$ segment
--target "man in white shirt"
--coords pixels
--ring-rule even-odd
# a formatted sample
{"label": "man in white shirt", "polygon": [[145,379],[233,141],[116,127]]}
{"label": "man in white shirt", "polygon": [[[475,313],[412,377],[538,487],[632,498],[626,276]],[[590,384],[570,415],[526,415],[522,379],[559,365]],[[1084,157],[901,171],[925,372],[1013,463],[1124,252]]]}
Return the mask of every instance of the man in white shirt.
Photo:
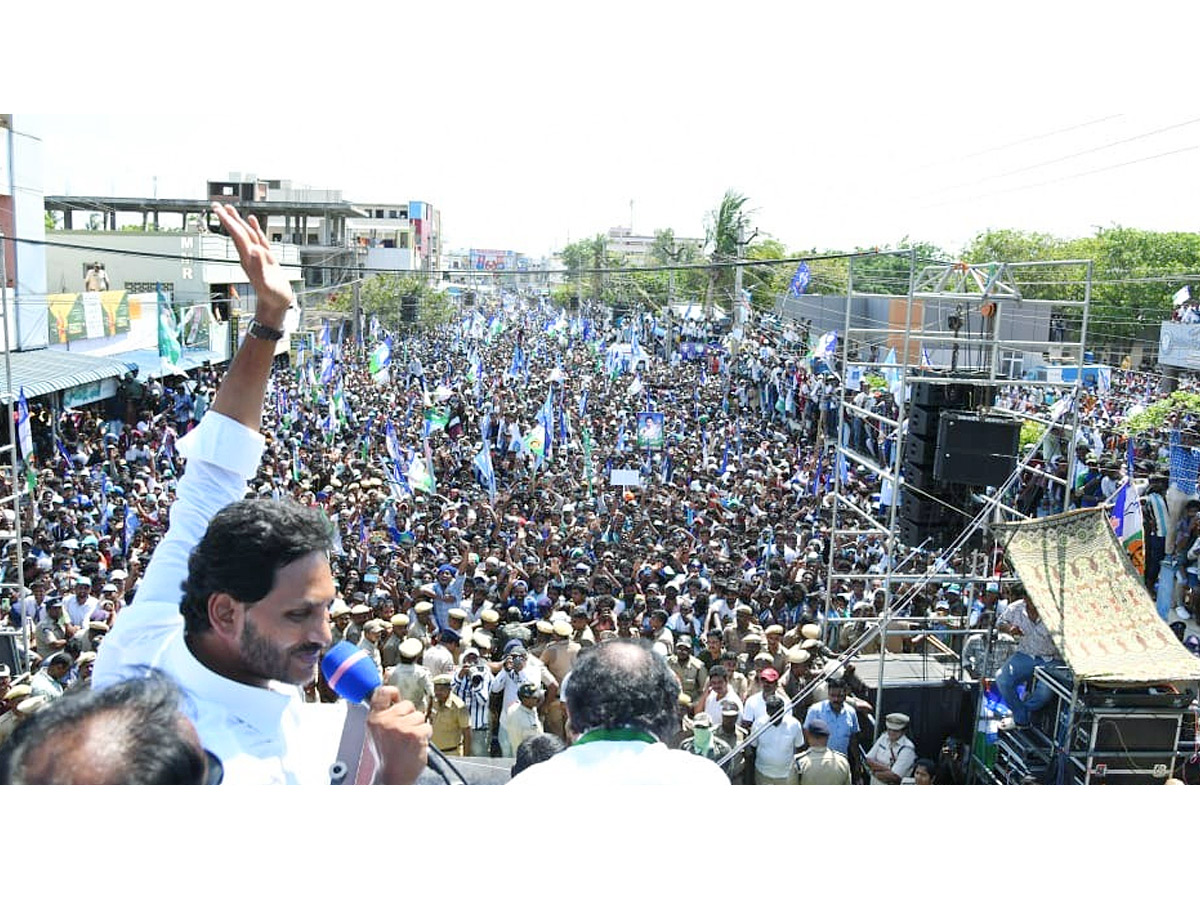
{"label": "man in white shirt", "polygon": [[703,789],[730,784],[724,772],[711,759],[667,747],[681,725],[678,706],[679,684],[662,657],[652,652],[648,643],[636,640],[619,639],[605,641],[581,652],[563,687],[569,718],[569,730],[577,738],[572,745],[548,759],[520,772],[509,784],[536,789],[589,787],[607,789],[615,785],[665,785]]}
{"label": "man in white shirt", "polygon": [[752,755],[755,774],[755,785],[798,785],[798,777],[794,764],[795,756],[805,745],[801,724],[790,712],[782,713],[784,702],[780,696],[772,696],[765,703],[764,711],[754,720],[752,733],[758,734],[750,740],[748,747],[754,750]]}
{"label": "man in white shirt", "polygon": [[67,598],[64,607],[71,627],[67,630],[72,636],[78,629],[85,628],[99,604],[99,600],[91,595],[92,580],[86,576],[80,575],[75,578],[75,594]]}
{"label": "man in white shirt", "polygon": [[[136,602],[120,616],[101,648],[92,680],[97,689],[155,668],[173,676],[185,693],[185,709],[206,748],[223,763],[226,783],[329,783],[346,713],[344,704],[305,704],[301,687],[312,680],[321,653],[332,641],[327,612],[336,594],[328,559],[331,538],[328,523],[320,513],[285,501],[242,501],[265,447],[260,428],[265,390],[286,311],[293,302],[292,289],[255,217],[245,222],[231,206],[213,207],[234,244],[258,299],[254,318],[205,419],[176,446],[189,461],[171,515],[171,527],[154,553],[137,592]],[[368,726],[381,760],[378,779],[390,783],[413,783],[425,766],[430,729],[421,714],[387,685],[372,693]]]}

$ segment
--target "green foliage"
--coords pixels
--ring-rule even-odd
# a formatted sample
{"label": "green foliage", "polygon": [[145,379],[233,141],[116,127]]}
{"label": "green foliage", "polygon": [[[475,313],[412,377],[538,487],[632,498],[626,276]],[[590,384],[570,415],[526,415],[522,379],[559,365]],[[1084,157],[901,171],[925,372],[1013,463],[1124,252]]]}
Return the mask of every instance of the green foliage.
{"label": "green foliage", "polygon": [[1150,430],[1161,428],[1168,425],[1173,416],[1178,414],[1191,415],[1200,415],[1200,395],[1182,391],[1176,391],[1167,397],[1153,403],[1142,412],[1128,418],[1122,423],[1121,430],[1125,435],[1137,435]]}
{"label": "green foliage", "polygon": [[748,198],[728,188],[716,209],[710,211],[706,225],[706,247],[709,259],[714,264],[708,271],[708,281],[706,287],[706,304],[711,304],[715,298],[730,299],[733,293],[734,273],[732,267],[725,265],[739,256],[738,231],[740,223],[744,233],[749,220],[743,210]]}
{"label": "green foliage", "polygon": [[871,390],[886,390],[887,386],[887,381],[884,376],[872,374],[863,374],[862,379],[863,383]]}
{"label": "green foliage", "polygon": [[1042,441],[1047,427],[1041,423],[1033,421],[1025,421],[1022,425],[1020,433],[1019,446],[1023,448],[1031,445],[1038,444]]}
{"label": "green foliage", "polygon": [[[1200,234],[1185,232],[1154,232],[1116,226],[1098,229],[1093,236],[1065,240],[1046,234],[1004,230],[979,234],[963,252],[963,258],[971,263],[1073,260],[1093,260],[1093,283],[1090,308],[1089,343],[1125,346],[1131,338],[1171,316],[1171,296],[1184,281],[1172,282],[1169,275],[1196,272],[1200,262]],[[1018,286],[1025,295],[1052,300],[1083,299],[1084,266],[1049,266],[1023,269]],[[1078,313],[1068,316],[1068,329],[1079,328]]]}
{"label": "green foliage", "polygon": [[[404,274],[378,273],[364,280],[360,289],[360,302],[365,320],[375,314],[386,328],[396,331],[413,326],[401,321],[402,299],[407,296],[416,296],[418,300],[418,328],[429,328],[450,321],[455,313],[454,303],[444,293],[433,290],[420,276]],[[331,298],[330,305],[339,309],[348,310],[352,308],[353,296],[351,289],[343,289],[335,298]]]}
{"label": "green foliage", "polygon": [[907,236],[895,247],[886,246],[869,250],[858,247],[858,251],[873,254],[855,258],[853,262],[853,288],[855,292],[872,293],[899,296],[907,295],[913,262],[908,253],[891,253],[885,251],[916,251],[915,268],[918,273],[926,265],[947,261],[947,254],[935,245],[923,242],[913,242]]}
{"label": "green foliage", "polygon": [[44,226],[46,231],[52,231],[58,228],[58,223],[57,214],[49,210],[44,210]]}

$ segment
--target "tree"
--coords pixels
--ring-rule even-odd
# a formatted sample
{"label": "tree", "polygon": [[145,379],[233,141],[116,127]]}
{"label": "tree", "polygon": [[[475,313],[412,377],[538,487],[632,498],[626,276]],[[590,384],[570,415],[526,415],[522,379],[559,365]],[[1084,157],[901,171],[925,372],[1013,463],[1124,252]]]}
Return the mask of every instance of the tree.
{"label": "tree", "polygon": [[[407,274],[377,273],[365,279],[360,287],[360,304],[364,321],[375,315],[384,327],[394,331],[415,327],[425,329],[451,321],[455,311],[453,302],[442,292],[433,290],[421,276]],[[404,297],[417,297],[418,322],[414,324],[401,321]],[[344,311],[352,311],[352,290],[341,290],[330,301],[330,307]]]}
{"label": "tree", "polygon": [[733,271],[728,264],[737,259],[740,251],[738,240],[739,225],[744,227],[748,218],[743,210],[748,198],[728,188],[716,209],[710,211],[706,225],[706,247],[711,265],[709,269],[705,297],[706,315],[711,313],[714,298],[719,286],[726,296],[732,297]]}
{"label": "tree", "polygon": [[[935,245],[924,242],[912,242],[907,236],[894,248],[887,246],[866,251],[858,247],[859,252],[873,252],[877,254],[855,258],[853,265],[853,288],[855,292],[872,293],[904,297],[909,291],[910,275],[919,273],[924,266],[947,261],[947,254]],[[912,261],[908,253],[895,253],[886,251],[910,251],[916,249],[916,273],[912,273]]]}
{"label": "tree", "polygon": [[44,226],[46,231],[52,231],[58,228],[58,223],[57,214],[47,209],[44,214]]}

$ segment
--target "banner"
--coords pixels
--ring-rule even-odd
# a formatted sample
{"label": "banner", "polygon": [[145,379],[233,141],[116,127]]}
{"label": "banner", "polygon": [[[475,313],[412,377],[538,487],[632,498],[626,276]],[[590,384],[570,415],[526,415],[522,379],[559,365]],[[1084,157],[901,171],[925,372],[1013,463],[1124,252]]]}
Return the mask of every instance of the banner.
{"label": "banner", "polygon": [[662,448],[664,441],[664,414],[657,412],[642,412],[637,414],[637,432],[636,443],[639,448]]}
{"label": "banner", "polygon": [[48,330],[48,343],[52,345],[87,339],[109,337],[130,332],[130,310],[128,293],[122,289],[98,292],[51,294],[46,297]]}

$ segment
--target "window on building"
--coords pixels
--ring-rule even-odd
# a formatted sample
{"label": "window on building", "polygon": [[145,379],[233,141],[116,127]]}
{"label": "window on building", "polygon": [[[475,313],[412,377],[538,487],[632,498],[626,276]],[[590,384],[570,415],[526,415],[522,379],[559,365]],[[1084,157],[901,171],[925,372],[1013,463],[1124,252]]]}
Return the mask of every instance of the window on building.
{"label": "window on building", "polygon": [[409,249],[409,234],[406,232],[401,232],[398,236],[400,249]]}
{"label": "window on building", "polygon": [[399,218],[399,210],[390,210],[389,213],[388,218],[395,219]]}
{"label": "window on building", "polygon": [[282,233],[273,233],[270,238],[271,241],[279,243],[282,242]]}
{"label": "window on building", "polygon": [[1003,351],[1001,355],[1000,373],[1004,378],[1015,379],[1021,377],[1023,371],[1024,357],[1023,353],[1019,351]]}

